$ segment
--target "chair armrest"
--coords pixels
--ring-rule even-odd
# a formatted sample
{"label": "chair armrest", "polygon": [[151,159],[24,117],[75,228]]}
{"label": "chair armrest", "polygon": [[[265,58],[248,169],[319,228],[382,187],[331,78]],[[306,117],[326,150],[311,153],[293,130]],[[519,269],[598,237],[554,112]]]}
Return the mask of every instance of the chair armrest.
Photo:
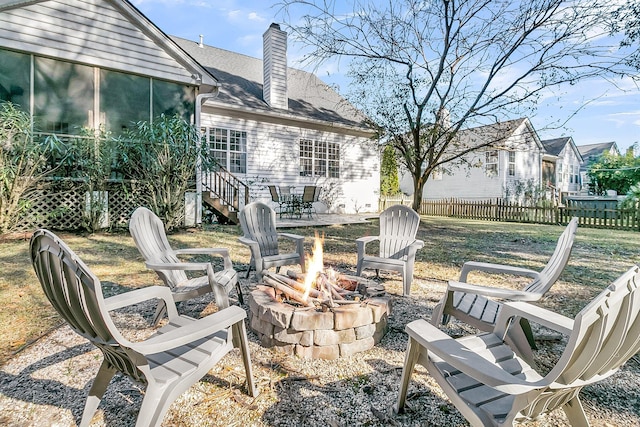
{"label": "chair armrest", "polygon": [[416,249],[422,249],[420,248],[424,247],[424,241],[417,239],[411,244],[412,247],[416,247]]}
{"label": "chair armrest", "polygon": [[361,242],[365,244],[370,242],[372,241],[379,240],[379,236],[365,236],[357,239],[356,238],[356,243]]}
{"label": "chair armrest", "polygon": [[192,342],[210,335],[218,331],[228,328],[234,324],[243,320],[246,318],[246,312],[238,306],[230,306],[215,313],[194,321],[188,325],[178,327],[168,332],[155,335],[144,341],[132,344],[131,347],[135,350],[143,354],[152,354],[172,349]]}
{"label": "chair armrest", "polygon": [[278,236],[291,240],[296,244],[296,252],[300,257],[300,262],[304,271],[304,264],[303,266],[304,258],[304,236],[288,233],[278,233]]}
{"label": "chair armrest", "polygon": [[243,236],[238,238],[238,241],[243,244],[249,247],[250,250],[253,256],[256,257],[260,256],[260,250],[258,242]]}
{"label": "chair armrest", "polygon": [[152,270],[170,270],[201,271],[205,271],[212,265],[207,262],[187,262],[173,263],[151,262],[146,262],[145,265],[148,268]]}
{"label": "chair armrest", "polygon": [[495,364],[482,357],[457,340],[452,338],[422,318],[408,324],[405,329],[407,333],[423,347],[455,368],[475,379],[497,390],[513,395],[522,394],[541,386],[541,382],[529,382],[510,374]]}
{"label": "chair armrest", "polygon": [[421,240],[416,239],[416,240],[409,245],[408,250],[408,258],[415,257],[416,251],[424,247],[424,242]]}
{"label": "chair armrest", "polygon": [[540,273],[536,271],[529,269],[512,266],[497,264],[469,261],[471,262],[465,262],[461,270],[459,281],[462,282],[466,282],[467,280],[468,273],[472,271],[482,271],[490,273],[503,274],[509,274],[538,278]]}
{"label": "chair armrest", "polygon": [[162,299],[167,307],[168,315],[170,319],[178,314],[172,294],[169,288],[165,286],[148,286],[150,287],[141,288],[115,295],[104,300],[106,308],[109,311],[128,306],[153,299]]}
{"label": "chair armrest", "polygon": [[518,290],[500,288],[478,285],[454,281],[449,281],[448,283],[447,292],[455,292],[455,291],[480,295],[490,297],[521,301],[536,301],[540,299],[540,294]]}
{"label": "chair armrest", "polygon": [[496,321],[496,326],[494,331],[498,336],[502,333],[509,318],[516,316],[524,318],[530,321],[541,325],[558,332],[569,335],[573,332],[574,320],[555,312],[535,305],[522,302],[505,302],[502,307]]}
{"label": "chair armrest", "polygon": [[379,240],[379,236],[367,236],[356,239],[357,255],[358,260],[365,256],[366,252],[366,245],[371,242],[378,240]]}
{"label": "chair armrest", "polygon": [[178,255],[184,254],[185,255],[198,255],[200,254],[220,256],[223,258],[224,264],[224,269],[228,269],[232,268],[232,264],[229,251],[227,248],[186,248],[184,249],[175,250],[174,252]]}
{"label": "chair armrest", "polygon": [[278,236],[289,239],[297,242],[297,241],[304,240],[304,236],[288,233],[278,233]]}

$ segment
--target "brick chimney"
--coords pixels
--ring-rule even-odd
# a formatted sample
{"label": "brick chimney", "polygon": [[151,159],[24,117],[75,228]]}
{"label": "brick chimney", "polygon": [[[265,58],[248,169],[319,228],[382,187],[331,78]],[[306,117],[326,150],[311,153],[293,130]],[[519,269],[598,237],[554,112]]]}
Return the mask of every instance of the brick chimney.
{"label": "brick chimney", "polygon": [[272,23],[269,28],[263,35],[263,99],[271,108],[288,109],[287,79],[287,33],[281,30],[278,24]]}

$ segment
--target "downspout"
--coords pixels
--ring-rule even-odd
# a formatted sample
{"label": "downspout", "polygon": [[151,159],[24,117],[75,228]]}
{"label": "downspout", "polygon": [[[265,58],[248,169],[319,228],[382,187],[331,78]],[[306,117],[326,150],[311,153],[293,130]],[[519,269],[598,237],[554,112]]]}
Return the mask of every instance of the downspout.
{"label": "downspout", "polygon": [[[195,113],[195,125],[201,142],[202,135],[201,134],[201,119],[202,105],[209,99],[213,99],[217,97],[219,93],[219,87],[214,85],[212,92],[208,93],[201,93],[196,96]],[[196,168],[196,224],[201,224],[202,222],[202,162],[200,157],[198,157]]]}

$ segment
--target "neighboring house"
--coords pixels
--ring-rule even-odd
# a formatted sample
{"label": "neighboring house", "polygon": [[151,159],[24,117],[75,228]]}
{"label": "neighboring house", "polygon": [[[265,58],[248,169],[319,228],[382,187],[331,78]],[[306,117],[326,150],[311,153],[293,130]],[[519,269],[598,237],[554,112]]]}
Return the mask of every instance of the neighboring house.
{"label": "neighboring house", "polygon": [[[202,128],[211,146],[211,154],[240,176],[238,181],[224,172],[225,182],[233,181],[230,198],[238,201],[243,178],[251,187],[250,192],[260,198],[266,198],[261,181],[292,185],[317,184],[325,187],[325,198],[333,210],[354,211],[376,210],[379,185],[379,164],[377,147],[367,143],[373,133],[363,125],[364,117],[312,74],[286,68],[286,34],[274,26],[265,35],[265,45],[270,59],[266,62],[265,94],[263,98],[262,61],[168,37],[126,0],[60,0],[36,1],[0,0],[0,101],[12,101],[30,113],[42,134],[78,135],[82,127],[96,129],[102,127],[116,135],[129,127],[133,121],[148,120],[161,114],[180,114]],[[224,90],[218,94],[220,81],[224,81]]]}
{"label": "neighboring house", "polygon": [[589,189],[590,180],[587,172],[590,164],[598,159],[602,154],[607,153],[614,155],[620,155],[620,152],[615,142],[607,142],[601,143],[582,145],[577,147],[582,157],[583,161],[580,167],[580,173],[582,186],[581,189],[584,193],[588,193]]}
{"label": "neighboring house", "polygon": [[[464,165],[445,165],[446,170],[438,170],[431,175],[425,186],[423,199],[461,198],[467,200],[483,200],[495,198],[520,198],[524,196],[525,191],[531,188],[539,188],[541,181],[541,168],[544,149],[536,132],[527,117],[463,130],[458,133],[459,143],[468,147],[491,143],[492,147],[481,148],[464,156]],[[405,172],[401,174],[401,190],[409,195],[413,193],[411,176]]]}
{"label": "neighboring house", "polygon": [[580,169],[582,162],[582,157],[572,137],[561,137],[542,141],[545,151],[543,158],[542,171],[543,184],[549,189],[555,190],[555,196],[563,200],[566,195],[574,195],[581,190],[580,177]]}
{"label": "neighboring house", "polygon": [[251,198],[268,202],[271,198],[266,185],[292,186],[300,191],[304,185],[320,185],[324,189],[318,209],[352,213],[377,211],[380,176],[379,150],[370,127],[365,126],[365,117],[332,89],[314,75],[287,66],[287,34],[273,23],[263,35],[263,60],[178,38],[173,38],[186,52],[209,70],[220,82],[220,93],[216,98],[207,100],[202,109],[200,126],[211,147],[211,154],[227,169],[239,179],[250,184]]}

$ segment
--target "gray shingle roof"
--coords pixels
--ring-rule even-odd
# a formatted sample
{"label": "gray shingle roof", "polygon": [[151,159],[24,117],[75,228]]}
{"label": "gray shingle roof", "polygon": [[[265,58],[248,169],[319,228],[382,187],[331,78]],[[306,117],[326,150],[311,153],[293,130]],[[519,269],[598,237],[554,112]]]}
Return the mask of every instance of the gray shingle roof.
{"label": "gray shingle roof", "polygon": [[[606,142],[604,143],[587,144],[585,145],[577,146],[578,150],[585,160],[587,160],[590,158],[595,158],[604,153],[604,152],[608,152],[611,148],[615,146],[615,142]],[[616,149],[617,152],[617,146]]]}
{"label": "gray shingle roof", "polygon": [[571,137],[561,137],[558,138],[541,141],[547,153],[558,157],[566,145],[571,141]]}
{"label": "gray shingle roof", "polygon": [[311,73],[289,67],[287,79],[289,101],[287,110],[272,108],[263,100],[263,60],[207,45],[201,46],[196,42],[176,37],[171,37],[179,46],[214,75],[221,85],[220,93],[214,102],[239,107],[245,107],[249,109],[288,115],[293,118],[310,119],[362,129],[367,129],[364,123],[365,116],[315,75]]}
{"label": "gray shingle roof", "polygon": [[498,144],[505,141],[512,136],[517,129],[528,119],[524,118],[518,118],[501,122],[464,129],[460,131],[458,135],[462,141],[472,142],[477,144],[480,141],[484,143],[490,142]]}

